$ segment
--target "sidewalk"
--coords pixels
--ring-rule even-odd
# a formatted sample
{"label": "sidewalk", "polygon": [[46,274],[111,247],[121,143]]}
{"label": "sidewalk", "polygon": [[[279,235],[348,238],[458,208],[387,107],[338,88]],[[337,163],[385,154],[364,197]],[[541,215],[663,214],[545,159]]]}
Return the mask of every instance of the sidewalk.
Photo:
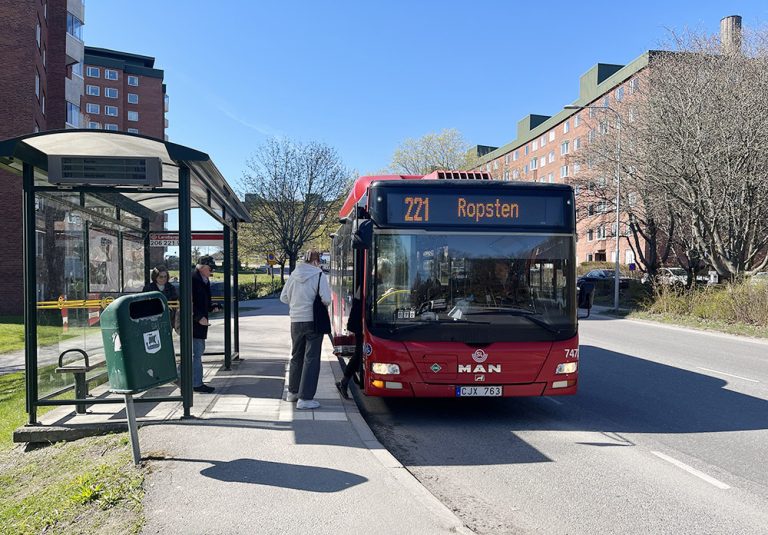
{"label": "sidewalk", "polygon": [[[240,348],[243,359],[228,372],[206,364],[206,381],[217,388],[212,395],[195,395],[194,420],[172,420],[140,428],[141,455],[150,462],[151,470],[145,482],[145,533],[224,534],[266,533],[327,534],[363,532],[373,534],[406,533],[472,533],[381,446],[362,419],[354,402],[342,400],[334,387],[335,375],[340,376],[340,368],[326,338],[317,398],[322,407],[313,411],[297,411],[294,403],[283,402],[290,347],[288,308],[273,299],[259,301],[257,310],[245,311],[241,320]],[[178,412],[164,416],[178,417]]]}

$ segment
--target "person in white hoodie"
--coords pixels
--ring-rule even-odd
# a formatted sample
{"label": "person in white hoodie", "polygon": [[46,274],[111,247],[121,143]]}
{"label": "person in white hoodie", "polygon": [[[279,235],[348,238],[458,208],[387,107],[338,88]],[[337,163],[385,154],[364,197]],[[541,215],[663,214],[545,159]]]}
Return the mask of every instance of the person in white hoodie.
{"label": "person in white hoodie", "polygon": [[297,401],[297,409],[315,409],[321,405],[313,399],[316,392],[320,369],[320,361],[323,333],[315,332],[313,316],[313,303],[317,294],[327,307],[331,300],[331,293],[328,280],[320,268],[320,252],[313,250],[306,253],[303,263],[299,264],[291,273],[282,291],[280,298],[282,302],[288,304],[291,323],[292,353],[290,362],[287,401]]}

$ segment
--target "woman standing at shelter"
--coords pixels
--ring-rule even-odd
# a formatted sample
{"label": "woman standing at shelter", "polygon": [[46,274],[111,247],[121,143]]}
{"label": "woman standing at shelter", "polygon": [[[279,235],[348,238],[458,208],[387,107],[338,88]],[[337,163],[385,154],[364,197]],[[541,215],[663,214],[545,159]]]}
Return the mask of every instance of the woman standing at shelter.
{"label": "woman standing at shelter", "polygon": [[316,392],[320,369],[320,358],[323,336],[323,332],[316,332],[313,314],[313,304],[318,294],[325,306],[331,302],[331,292],[327,278],[320,268],[320,255],[318,251],[313,250],[305,254],[304,263],[300,264],[292,271],[280,297],[281,301],[288,304],[290,311],[292,346],[287,401],[298,401],[296,409],[315,409],[321,405],[313,399]]}
{"label": "woman standing at shelter", "polygon": [[[176,289],[170,282],[168,268],[164,265],[159,265],[152,269],[150,276],[151,280],[150,284],[144,285],[143,292],[154,291],[159,291],[166,297],[167,301],[178,301],[178,294]],[[176,313],[175,309],[170,309],[170,322],[172,327],[176,327],[175,319]]]}

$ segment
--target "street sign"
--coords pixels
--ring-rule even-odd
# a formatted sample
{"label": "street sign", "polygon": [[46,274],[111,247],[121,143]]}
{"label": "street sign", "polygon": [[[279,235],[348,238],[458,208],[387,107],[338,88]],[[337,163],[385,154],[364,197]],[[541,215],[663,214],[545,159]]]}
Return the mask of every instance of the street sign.
{"label": "street sign", "polygon": [[[193,245],[202,246],[220,246],[223,242],[223,233],[219,231],[200,231],[191,233],[191,238]],[[179,245],[179,232],[150,232],[150,247],[171,247]]]}
{"label": "street sign", "polygon": [[268,253],[267,256],[267,263],[271,266],[273,266],[278,263],[277,260],[276,255],[273,253]]}

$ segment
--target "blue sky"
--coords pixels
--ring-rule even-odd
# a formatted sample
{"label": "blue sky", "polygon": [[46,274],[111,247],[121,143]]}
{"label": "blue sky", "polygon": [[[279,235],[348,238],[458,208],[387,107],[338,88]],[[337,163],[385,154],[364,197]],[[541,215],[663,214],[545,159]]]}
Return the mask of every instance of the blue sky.
{"label": "blue sky", "polygon": [[514,139],[517,121],[529,113],[552,115],[577,98],[579,77],[597,62],[626,64],[648,49],[658,48],[670,29],[695,28],[717,33],[722,16],[740,14],[745,27],[764,27],[768,21],[768,3],[763,0],[718,2],[705,0],[620,2],[534,1],[367,1],[129,0],[87,0],[84,36],[86,44],[156,57],[156,67],[164,70],[170,100],[169,139],[207,152],[236,189],[252,151],[269,136],[283,136],[303,141],[322,141],[336,148],[347,166],[364,174],[386,168],[396,147],[407,138],[456,127],[469,143],[499,146]]}

